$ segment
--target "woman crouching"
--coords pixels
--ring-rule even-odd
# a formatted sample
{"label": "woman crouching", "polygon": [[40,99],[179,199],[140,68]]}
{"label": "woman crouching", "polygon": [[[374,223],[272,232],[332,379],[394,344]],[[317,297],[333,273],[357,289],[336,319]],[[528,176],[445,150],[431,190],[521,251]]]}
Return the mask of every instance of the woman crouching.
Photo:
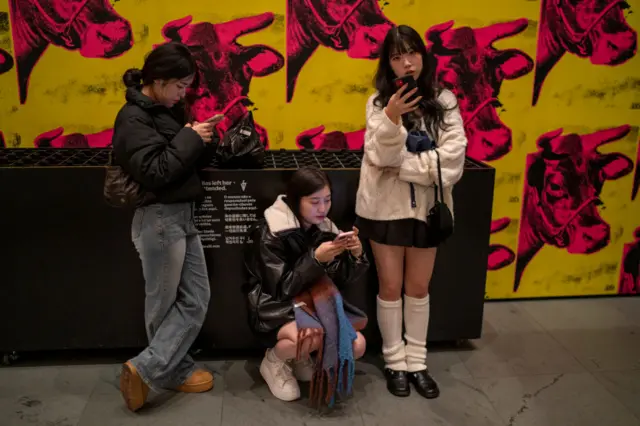
{"label": "woman crouching", "polygon": [[[312,403],[332,406],[336,395],[345,397],[350,393],[354,375],[354,361],[364,355],[366,344],[360,331],[366,326],[367,318],[363,312],[342,299],[339,288],[355,284],[363,277],[369,266],[356,230],[337,239],[341,232],[327,216],[331,207],[331,186],[327,174],[316,168],[302,168],[295,172],[290,181],[285,195],[280,195],[272,206],[265,210],[264,215],[250,231],[246,251],[245,267],[247,275],[244,290],[248,303],[250,327],[268,348],[260,367],[260,372],[275,397],[285,401],[292,401],[301,397],[298,381],[311,381],[310,398]],[[315,352],[315,362],[309,356]]]}

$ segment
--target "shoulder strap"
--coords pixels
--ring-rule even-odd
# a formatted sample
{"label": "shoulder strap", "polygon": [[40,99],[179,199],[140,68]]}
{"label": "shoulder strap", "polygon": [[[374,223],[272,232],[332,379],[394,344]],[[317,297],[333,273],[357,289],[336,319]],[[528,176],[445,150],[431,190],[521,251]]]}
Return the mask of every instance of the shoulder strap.
{"label": "shoulder strap", "polygon": [[[438,185],[435,185],[435,197],[436,203],[438,200],[438,194],[439,196],[440,194],[440,201],[444,203],[444,196],[443,187],[442,176],[440,158],[437,148],[434,150],[436,154],[437,159],[438,179]],[[439,195],[438,193],[438,189],[439,191]]]}

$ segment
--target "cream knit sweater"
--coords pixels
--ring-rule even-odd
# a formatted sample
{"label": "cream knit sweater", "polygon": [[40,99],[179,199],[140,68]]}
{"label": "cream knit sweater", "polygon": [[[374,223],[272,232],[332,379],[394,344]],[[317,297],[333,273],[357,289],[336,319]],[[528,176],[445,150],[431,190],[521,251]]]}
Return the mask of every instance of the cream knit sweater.
{"label": "cream knit sweater", "polygon": [[[366,108],[366,126],[364,152],[356,201],[356,213],[361,217],[374,220],[391,220],[413,218],[425,221],[429,210],[434,204],[434,184],[438,182],[436,153],[432,151],[417,153],[409,153],[406,148],[407,131],[401,124],[397,125],[389,119],[383,109],[373,105],[375,94],[369,98]],[[449,126],[446,131],[441,131],[437,142],[437,150],[440,156],[445,202],[453,213],[452,189],[462,176],[464,166],[467,141],[455,94],[448,90],[443,90],[439,96],[439,101],[448,109],[455,107],[445,113],[445,121]],[[412,209],[409,182],[414,183],[416,207]]]}

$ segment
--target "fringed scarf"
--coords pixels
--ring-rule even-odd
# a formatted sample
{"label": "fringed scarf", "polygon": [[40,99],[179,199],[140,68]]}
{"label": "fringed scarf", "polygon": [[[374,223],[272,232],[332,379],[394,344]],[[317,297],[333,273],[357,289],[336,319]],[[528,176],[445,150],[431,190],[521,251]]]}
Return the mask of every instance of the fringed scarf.
{"label": "fringed scarf", "polygon": [[367,320],[366,316],[358,314],[345,312],[343,300],[339,291],[330,278],[325,275],[309,290],[304,292],[295,298],[295,318],[298,329],[298,342],[296,360],[309,358],[309,341],[314,337],[321,337],[322,341],[314,366],[314,373],[310,385],[310,403],[318,408],[324,404],[333,407],[337,394],[342,400],[350,395],[355,374],[355,363],[353,351],[353,343],[357,337],[356,331],[362,330],[366,326]]}

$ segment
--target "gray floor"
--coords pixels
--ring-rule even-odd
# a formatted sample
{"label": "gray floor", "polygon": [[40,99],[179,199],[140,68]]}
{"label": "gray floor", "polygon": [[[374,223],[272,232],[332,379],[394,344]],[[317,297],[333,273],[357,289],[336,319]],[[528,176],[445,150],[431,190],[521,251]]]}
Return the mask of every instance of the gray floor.
{"label": "gray floor", "polygon": [[309,410],[304,402],[282,403],[272,398],[257,371],[258,360],[218,361],[206,363],[215,373],[216,385],[212,392],[200,395],[167,394],[155,397],[149,407],[138,414],[129,413],[124,407],[117,387],[118,364],[25,367],[17,366],[0,368],[0,425],[84,426],[149,425],[157,426],[274,425],[417,425],[588,426],[592,425],[625,426],[640,425],[640,298],[500,303],[486,304],[484,335],[470,350],[430,351],[430,368],[440,384],[442,392],[440,399],[427,401],[414,394],[410,398],[400,399],[388,395],[375,358],[359,362],[353,399],[330,415],[319,415]]}

